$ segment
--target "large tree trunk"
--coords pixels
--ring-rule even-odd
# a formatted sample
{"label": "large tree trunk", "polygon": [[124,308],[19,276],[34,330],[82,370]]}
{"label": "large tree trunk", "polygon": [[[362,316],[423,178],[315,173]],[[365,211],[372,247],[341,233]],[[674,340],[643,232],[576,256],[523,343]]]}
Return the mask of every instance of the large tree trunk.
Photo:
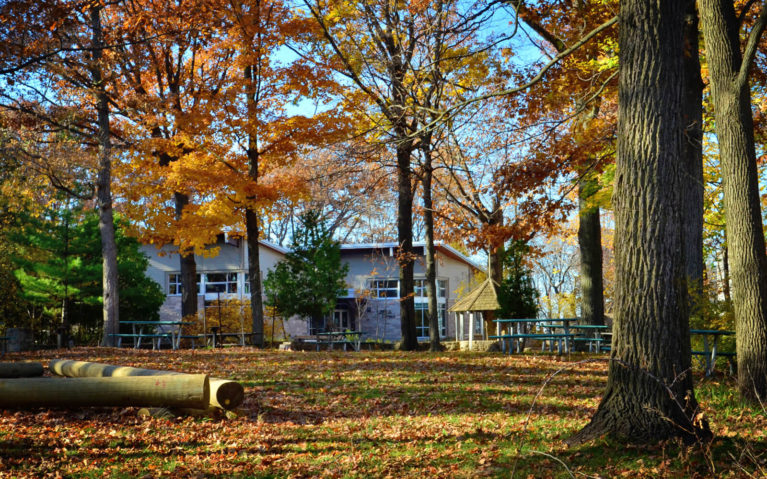
{"label": "large tree trunk", "polygon": [[589,188],[583,187],[587,179],[582,179],[579,183],[579,218],[578,239],[580,255],[580,278],[582,297],[582,319],[584,324],[595,325],[604,325],[604,304],[600,212],[599,207],[588,205],[587,196]]}
{"label": "large tree trunk", "polygon": [[567,442],[577,443],[608,434],[636,443],[655,442],[679,436],[692,440],[709,433],[693,423],[693,415],[697,408],[691,373],[687,296],[681,216],[681,187],[683,126],[681,122],[684,6],[683,2],[657,2],[646,0],[626,0],[621,2],[619,44],[620,48],[619,125],[614,201],[616,218],[616,297],[613,347],[606,390],[597,411],[588,425]]}
{"label": "large tree trunk", "polygon": [[[726,224],[732,283],[732,296],[736,322],[736,339],[739,391],[744,399],[764,401],[767,397],[767,258],[762,223],[749,85],[747,77],[751,57],[747,54],[744,60],[740,50],[739,22],[731,0],[701,0],[701,22],[705,38],[711,89],[714,107],[722,173]],[[766,4],[754,32],[758,36],[764,27],[763,18],[767,12]]]}
{"label": "large tree trunk", "polygon": [[264,344],[264,330],[262,290],[260,271],[259,240],[259,226],[257,213],[250,208],[246,208],[246,224],[248,255],[248,265],[250,289],[251,318],[252,322],[253,342],[254,346],[262,347]]}
{"label": "large tree trunk", "polygon": [[685,26],[684,35],[684,83],[682,113],[685,137],[683,142],[684,172],[682,179],[682,210],[684,229],[684,251],[686,263],[686,272],[690,297],[691,317],[700,316],[702,303],[704,299],[703,284],[703,210],[704,188],[702,154],[702,97],[704,85],[701,78],[701,69],[699,51],[699,41],[698,16],[694,0],[686,0]]}
{"label": "large tree trunk", "polygon": [[[259,246],[259,238],[260,234],[258,213],[254,204],[256,198],[249,196],[245,211],[245,216],[248,252],[248,267],[250,288],[251,315],[253,338],[253,345],[260,347],[264,346],[264,327],[263,308]],[[254,67],[248,65],[244,70],[246,85],[246,100],[248,112],[249,125],[257,124],[257,116],[258,114],[255,87]],[[259,179],[259,156],[257,136],[255,131],[249,131],[247,155],[248,159],[248,175],[253,182],[257,183]]]}
{"label": "large tree trunk", "polygon": [[91,79],[96,90],[99,155],[99,167],[96,185],[97,204],[99,220],[99,227],[102,249],[103,276],[103,320],[104,324],[101,342],[102,347],[115,345],[115,334],[119,332],[119,302],[117,256],[112,204],[111,185],[111,137],[108,99],[104,84],[100,62],[103,54],[103,38],[101,22],[101,6],[96,6],[91,9],[92,53]]}
{"label": "large tree trunk", "polygon": [[[198,301],[197,297],[200,292],[197,291],[197,281],[196,262],[193,251],[186,253],[180,253],[180,270],[182,290],[181,307],[182,318],[186,318],[190,316],[196,317],[198,310]],[[183,213],[183,209],[189,204],[189,199],[188,195],[177,192],[174,195],[176,219],[181,219]]]}
{"label": "large tree trunk", "polygon": [[436,281],[436,270],[434,236],[434,223],[432,189],[432,183],[433,173],[431,153],[431,135],[426,135],[422,147],[424,159],[424,168],[422,185],[423,189],[424,218],[425,226],[425,248],[426,286],[428,305],[428,313],[430,352],[441,351]]}
{"label": "large tree trunk", "polygon": [[397,222],[399,251],[398,260],[400,268],[399,272],[400,310],[402,340],[401,349],[406,350],[416,350],[418,346],[413,295],[414,289],[414,260],[412,222],[413,195],[411,165],[411,159],[412,147],[409,141],[405,140],[397,146],[398,198]]}

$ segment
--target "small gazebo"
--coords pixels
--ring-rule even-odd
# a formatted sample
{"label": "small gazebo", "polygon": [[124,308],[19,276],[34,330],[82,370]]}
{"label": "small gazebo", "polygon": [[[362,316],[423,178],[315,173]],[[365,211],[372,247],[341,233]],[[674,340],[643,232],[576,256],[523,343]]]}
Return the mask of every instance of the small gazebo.
{"label": "small gazebo", "polygon": [[[463,340],[464,324],[468,316],[469,329],[468,334],[469,350],[473,349],[474,333],[477,317],[478,315],[480,321],[484,321],[485,313],[492,313],[500,308],[497,295],[497,289],[498,284],[490,278],[489,278],[470,292],[451,307],[449,311],[456,313],[455,317],[456,325],[456,341]],[[482,328],[486,332],[488,328]]]}

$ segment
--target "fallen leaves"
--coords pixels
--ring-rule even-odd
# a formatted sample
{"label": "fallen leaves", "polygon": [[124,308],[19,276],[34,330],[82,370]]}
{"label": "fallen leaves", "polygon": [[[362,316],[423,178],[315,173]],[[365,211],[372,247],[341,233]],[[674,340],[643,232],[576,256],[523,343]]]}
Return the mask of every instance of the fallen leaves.
{"label": "fallen leaves", "polygon": [[[533,399],[548,377],[563,366],[560,358],[446,353],[441,354],[381,352],[345,353],[260,351],[242,348],[221,350],[167,351],[80,348],[66,351],[46,351],[12,356],[17,359],[47,360],[60,357],[142,367],[203,373],[236,379],[246,385],[246,399],[236,417],[190,417],[177,414],[167,418],[139,417],[137,408],[0,410],[0,476],[34,477],[53,476],[207,477],[211,476],[284,477],[442,477],[509,476],[513,469],[516,477],[566,477],[566,472],[558,461],[532,453],[537,450],[553,456],[578,473],[593,476],[679,477],[699,475],[711,469],[704,453],[691,452],[683,457],[655,448],[633,448],[609,442],[566,450],[559,441],[585,424],[598,403],[606,376],[604,363],[579,364],[552,378],[534,405]],[[717,471],[758,471],[760,454],[751,454],[756,459],[733,460],[729,454],[764,444],[767,421],[755,411],[733,408],[725,399],[732,384],[726,380],[714,392],[701,395],[706,414],[724,441],[711,452]]]}

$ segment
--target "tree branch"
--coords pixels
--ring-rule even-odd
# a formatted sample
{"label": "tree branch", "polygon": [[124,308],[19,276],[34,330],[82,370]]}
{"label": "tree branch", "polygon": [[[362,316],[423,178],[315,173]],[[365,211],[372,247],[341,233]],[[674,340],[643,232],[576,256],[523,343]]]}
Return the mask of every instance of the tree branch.
{"label": "tree branch", "polygon": [[763,3],[759,16],[750,33],[748,39],[743,55],[743,59],[736,80],[735,85],[738,91],[745,87],[748,81],[748,74],[756,54],[761,36],[767,26],[767,3]]}

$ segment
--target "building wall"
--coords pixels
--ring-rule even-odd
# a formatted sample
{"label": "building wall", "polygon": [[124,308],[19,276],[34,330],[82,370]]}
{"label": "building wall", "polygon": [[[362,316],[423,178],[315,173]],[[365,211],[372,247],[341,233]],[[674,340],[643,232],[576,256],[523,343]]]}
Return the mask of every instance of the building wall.
{"label": "building wall", "polygon": [[[398,298],[360,298],[360,292],[368,290],[371,280],[398,280],[399,272],[395,250],[388,248],[343,248],[341,260],[349,266],[347,281],[348,294],[338,302],[337,309],[345,309],[357,329],[361,330],[365,339],[396,341],[401,340],[400,303]],[[239,244],[219,243],[218,255],[211,257],[196,256],[198,273],[226,272],[238,274],[237,294],[228,297],[248,298],[244,293],[244,275],[247,271],[247,249],[243,241]],[[466,292],[475,267],[444,250],[437,249],[437,279],[446,282],[446,311],[455,303],[459,292]],[[150,245],[142,247],[150,259],[147,275],[158,283],[168,295],[168,276],[179,273],[179,257],[172,246],[160,250]],[[284,253],[263,245],[260,249],[262,277],[284,258]],[[160,309],[161,319],[180,320],[181,296],[169,295]],[[284,322],[285,332],[292,337],[308,335],[310,331],[308,321],[300,318],[290,318]],[[446,330],[445,339],[456,338],[456,321],[454,313],[446,312],[445,322]],[[415,279],[424,279],[426,269],[421,255],[414,265]],[[216,300],[216,295],[202,295],[198,296],[198,308],[203,312],[205,300]],[[418,298],[417,302],[423,304],[426,298]]]}
{"label": "building wall", "polygon": [[[146,274],[161,286],[166,295],[166,300],[160,310],[160,316],[162,320],[179,320],[181,316],[181,295],[169,295],[169,276],[180,272],[179,257],[176,247],[168,246],[159,249],[151,245],[143,245],[142,250],[149,258],[149,264]],[[212,257],[195,255],[198,274],[218,272],[237,273],[237,294],[221,294],[221,298],[228,298],[247,299],[248,295],[244,293],[244,275],[247,271],[247,263],[248,259],[247,248],[242,241],[236,244],[220,243],[218,254]],[[272,269],[284,257],[283,253],[262,245],[259,249],[259,256],[263,278],[268,270]],[[218,295],[214,294],[198,294],[198,310],[203,311],[205,300],[211,301],[217,299]]]}
{"label": "building wall", "polygon": [[[348,284],[350,289],[367,290],[371,279],[384,279],[397,280],[399,275],[398,265],[393,251],[387,247],[377,249],[342,249],[342,260],[349,265]],[[363,332],[363,337],[377,340],[396,341],[401,340],[400,307],[399,298],[372,298],[367,301],[360,313],[358,328]],[[460,287],[468,285],[474,268],[468,264],[449,255],[437,252],[437,279],[446,281],[446,311],[456,302]],[[454,313],[446,312],[445,324],[446,330],[445,339],[455,338],[456,324]],[[414,267],[414,278],[419,279],[425,278],[425,267],[423,255],[416,260]],[[347,307],[356,315],[356,305],[340,303],[338,307]]]}

